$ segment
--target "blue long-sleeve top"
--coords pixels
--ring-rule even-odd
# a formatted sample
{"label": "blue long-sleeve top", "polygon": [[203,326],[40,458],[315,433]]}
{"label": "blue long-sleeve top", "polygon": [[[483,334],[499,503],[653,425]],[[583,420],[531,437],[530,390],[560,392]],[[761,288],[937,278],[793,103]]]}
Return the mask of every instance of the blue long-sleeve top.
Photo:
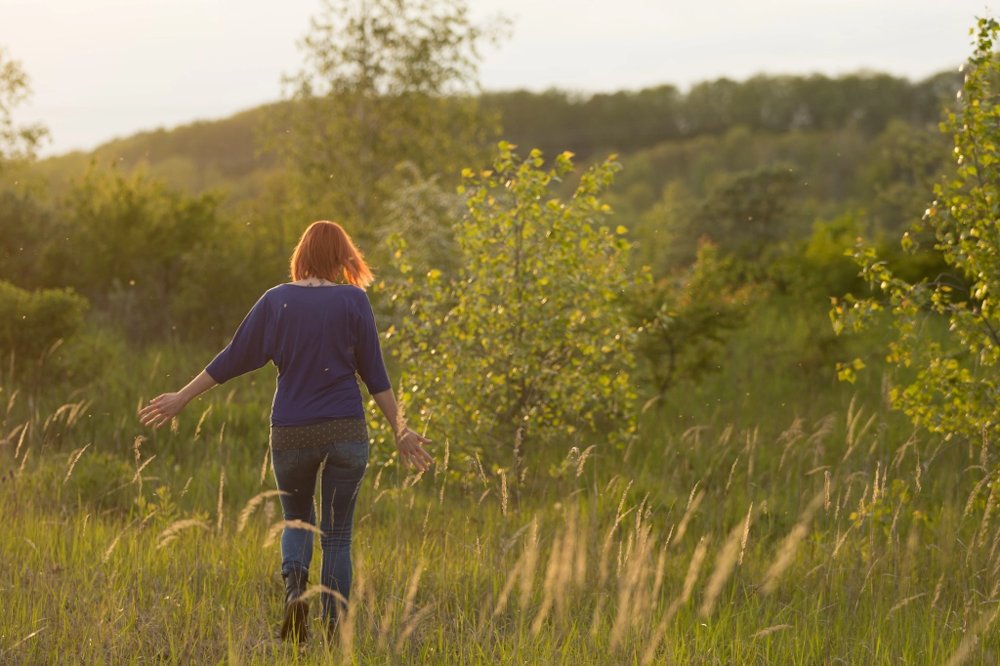
{"label": "blue long-sleeve top", "polygon": [[278,369],[277,383],[272,406],[271,425],[276,426],[308,425],[331,419],[347,417],[363,418],[365,414],[357,376],[363,381],[371,395],[391,387],[384,364],[372,308],[365,292],[351,285],[309,286],[281,284],[266,291],[246,316],[228,345],[204,369],[219,384],[273,361]]}

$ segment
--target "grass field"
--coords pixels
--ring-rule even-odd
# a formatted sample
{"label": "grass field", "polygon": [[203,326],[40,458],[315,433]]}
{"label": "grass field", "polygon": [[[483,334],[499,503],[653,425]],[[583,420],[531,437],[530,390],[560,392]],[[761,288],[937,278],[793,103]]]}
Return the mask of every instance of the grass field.
{"label": "grass field", "polygon": [[1000,528],[998,468],[988,449],[919,434],[880,403],[879,376],[867,387],[823,384],[823,400],[801,401],[806,381],[790,375],[762,382],[748,364],[708,380],[697,390],[680,390],[645,415],[639,442],[623,452],[585,441],[573,449],[531,457],[523,480],[490,468],[455,469],[461,443],[435,432],[437,467],[419,478],[391,463],[384,448],[374,456],[357,508],[352,612],[335,642],[315,638],[299,648],[276,640],[283,593],[277,538],[281,517],[266,456],[266,427],[271,378],[265,372],[220,388],[190,406],[172,431],[144,432],[133,415],[140,397],[185,381],[193,362],[175,348],[126,354],[126,363],[83,391],[55,383],[35,390],[4,384],[0,397],[0,499],[5,524],[0,542],[0,664],[101,663],[600,664],[904,664],[996,663],[1000,655]]}

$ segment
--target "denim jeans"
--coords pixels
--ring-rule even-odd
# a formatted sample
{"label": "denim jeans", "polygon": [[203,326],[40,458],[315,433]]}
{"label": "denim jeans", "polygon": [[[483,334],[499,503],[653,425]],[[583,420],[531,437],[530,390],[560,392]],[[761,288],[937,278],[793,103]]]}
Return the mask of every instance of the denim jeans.
{"label": "denim jeans", "polygon": [[[272,463],[278,489],[287,493],[280,496],[285,520],[301,520],[313,525],[317,524],[314,497],[317,475],[321,477],[321,503],[320,522],[322,554],[321,584],[348,599],[350,591],[352,574],[351,547],[354,508],[360,485],[368,463],[369,443],[365,441],[340,442],[287,450],[272,449]],[[306,530],[285,527],[281,541],[283,575],[295,568],[308,570],[312,558],[313,533]],[[335,623],[344,609],[341,602],[332,594],[322,593],[323,618],[329,623]]]}

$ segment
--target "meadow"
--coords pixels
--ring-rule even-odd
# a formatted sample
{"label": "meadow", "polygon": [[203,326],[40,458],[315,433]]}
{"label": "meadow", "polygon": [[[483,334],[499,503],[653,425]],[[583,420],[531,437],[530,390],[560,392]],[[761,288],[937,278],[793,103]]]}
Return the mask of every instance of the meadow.
{"label": "meadow", "polygon": [[500,468],[455,469],[453,452],[463,445],[426,423],[438,464],[421,477],[397,466],[382,448],[374,453],[356,513],[355,582],[349,618],[334,641],[325,641],[316,619],[312,640],[298,647],[275,638],[283,600],[277,537],[283,525],[267,458],[266,426],[273,368],[215,389],[188,408],[168,431],[145,431],[134,416],[138,403],[173,378],[186,378],[204,351],[174,344],[122,350],[116,364],[84,388],[48,381],[43,388],[5,384],[0,399],[4,574],[0,588],[0,663],[463,664],[887,664],[996,663],[1000,649],[996,623],[1000,585],[1000,526],[995,465],[987,448],[922,434],[884,406],[882,370],[868,373],[856,386],[787,371],[778,358],[769,366],[748,351],[767,343],[768,327],[761,321],[730,343],[726,369],[695,386],[681,386],[644,412],[639,440],[625,451],[587,440],[570,449],[531,454],[520,478],[508,478]]}
{"label": "meadow", "polygon": [[[0,220],[0,607],[0,664],[996,664],[1000,658],[1000,468],[995,447],[1000,344],[994,299],[1000,267],[997,226],[997,21],[979,19],[979,44],[966,69],[914,83],[879,74],[721,79],[680,92],[672,86],[582,98],[562,93],[455,94],[476,89],[478,29],[458,1],[443,15],[400,12],[397,1],[376,0],[336,33],[343,1],[327,3],[287,99],[227,119],[113,141],[97,150],[38,161],[33,157],[44,127],[0,136]],[[357,508],[351,612],[329,639],[319,629],[319,585],[311,586],[311,640],[297,644],[276,637],[284,604],[278,538],[284,526],[267,453],[273,366],[214,388],[162,431],[143,429],[136,412],[152,396],[181,387],[208,362],[261,291],[286,278],[287,256],[306,221],[334,216],[354,231],[381,276],[371,293],[396,387],[415,427],[430,436],[436,464],[424,474],[400,466],[370,403],[373,452]],[[0,97],[25,98],[28,78],[16,63],[0,72]],[[588,167],[571,179],[573,150]],[[0,128],[13,125],[0,103]]]}

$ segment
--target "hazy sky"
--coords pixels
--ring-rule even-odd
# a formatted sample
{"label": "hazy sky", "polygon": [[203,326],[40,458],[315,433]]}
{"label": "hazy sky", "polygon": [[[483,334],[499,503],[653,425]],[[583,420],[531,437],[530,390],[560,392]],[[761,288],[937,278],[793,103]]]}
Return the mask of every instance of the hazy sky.
{"label": "hazy sky", "polygon": [[[582,91],[611,91],[671,82],[684,88],[695,82],[725,76],[740,79],[759,73],[842,73],[866,69],[918,78],[959,65],[971,51],[968,31],[977,15],[991,15],[994,6],[982,0],[469,0],[476,15],[486,17],[502,12],[513,20],[510,38],[486,52],[480,75],[485,89],[557,87]],[[44,122],[53,135],[44,154],[91,148],[116,136],[230,114],[281,97],[280,75],[298,70],[302,55],[296,45],[321,5],[319,0],[0,0],[0,45],[23,64],[33,82],[34,94],[30,104],[17,109],[17,120]]]}

